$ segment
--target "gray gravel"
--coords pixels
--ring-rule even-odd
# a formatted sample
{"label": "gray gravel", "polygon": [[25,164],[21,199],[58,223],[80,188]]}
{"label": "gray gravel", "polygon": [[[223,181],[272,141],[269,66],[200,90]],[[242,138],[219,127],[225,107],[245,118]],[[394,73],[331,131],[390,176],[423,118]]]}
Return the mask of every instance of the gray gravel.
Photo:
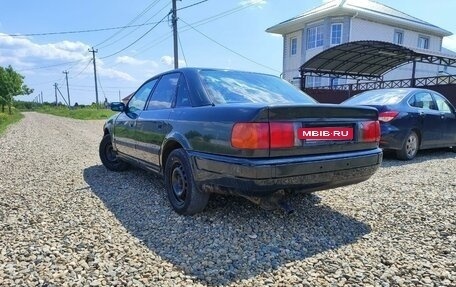
{"label": "gray gravel", "polygon": [[108,172],[101,164],[97,152],[102,133],[102,121],[80,121],[27,112],[24,119],[0,138],[0,286],[193,286],[216,285],[251,286],[456,286],[456,154],[443,150],[422,152],[413,162],[401,162],[387,156],[382,168],[371,180],[360,184],[316,193],[310,196],[296,196],[292,198],[296,212],[288,217],[279,211],[266,212],[242,198],[213,196],[206,211],[194,217],[182,217],[173,212],[167,200],[160,178],[137,169],[121,173]]}

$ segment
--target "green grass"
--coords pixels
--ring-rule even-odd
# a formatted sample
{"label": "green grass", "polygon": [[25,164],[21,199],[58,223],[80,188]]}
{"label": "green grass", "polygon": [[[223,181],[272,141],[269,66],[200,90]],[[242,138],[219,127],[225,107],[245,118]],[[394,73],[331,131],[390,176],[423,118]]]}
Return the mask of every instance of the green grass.
{"label": "green grass", "polygon": [[106,119],[116,113],[112,111],[107,109],[97,109],[92,107],[68,109],[67,107],[55,107],[46,106],[40,107],[35,109],[35,111],[54,115],[64,117],[72,118],[76,119],[89,120]]}
{"label": "green grass", "polygon": [[23,116],[21,113],[20,113],[14,110],[13,111],[12,115],[7,114],[9,113],[4,113],[0,112],[0,135],[3,134],[7,127],[12,124],[17,122],[24,117]]}

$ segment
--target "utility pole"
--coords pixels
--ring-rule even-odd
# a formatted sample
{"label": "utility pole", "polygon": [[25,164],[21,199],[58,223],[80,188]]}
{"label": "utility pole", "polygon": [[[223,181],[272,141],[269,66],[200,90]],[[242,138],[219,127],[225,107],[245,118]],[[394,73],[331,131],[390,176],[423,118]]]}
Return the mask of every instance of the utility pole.
{"label": "utility pole", "polygon": [[43,93],[41,90],[41,104],[44,104]]}
{"label": "utility pole", "polygon": [[57,90],[57,83],[54,84],[55,92],[55,104],[57,107],[58,103]]}
{"label": "utility pole", "polygon": [[119,102],[121,102],[121,93],[120,89],[118,94],[119,98]]}
{"label": "utility pole", "polygon": [[97,80],[96,63],[95,53],[99,52],[98,51],[98,48],[96,51],[92,46],[92,50],[89,50],[93,55],[94,74],[95,85],[96,103],[97,109],[98,107],[99,102],[98,97],[98,93]]}
{"label": "utility pole", "polygon": [[179,68],[178,59],[178,43],[177,18],[177,14],[176,1],[178,0],[172,0],[172,20],[173,32],[174,52],[174,67],[175,69]]}
{"label": "utility pole", "polygon": [[66,76],[65,75],[66,79],[67,93],[68,100],[68,104],[69,108],[71,107],[70,98],[69,88],[68,79],[68,73],[70,72],[66,71],[63,71],[63,72]]}

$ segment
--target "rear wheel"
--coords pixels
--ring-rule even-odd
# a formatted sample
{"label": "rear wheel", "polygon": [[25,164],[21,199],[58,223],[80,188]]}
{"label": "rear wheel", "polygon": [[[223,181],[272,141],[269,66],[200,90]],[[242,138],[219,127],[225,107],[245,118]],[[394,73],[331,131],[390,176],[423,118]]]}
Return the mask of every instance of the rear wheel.
{"label": "rear wheel", "polygon": [[396,154],[398,159],[403,160],[409,160],[413,159],[416,155],[418,151],[419,145],[419,138],[416,132],[414,131],[410,131],[410,132],[406,138],[406,139],[401,150],[398,150]]}
{"label": "rear wheel", "polygon": [[191,215],[202,211],[206,206],[208,202],[210,194],[200,191],[195,184],[187,153],[181,148],[172,151],[168,157],[165,167],[164,177],[168,198],[173,208],[177,213],[185,215]]}
{"label": "rear wheel", "polygon": [[124,162],[117,157],[117,154],[113,149],[111,138],[112,137],[108,134],[103,137],[103,138],[100,144],[99,149],[99,155],[102,162],[105,167],[110,170],[115,171],[122,171],[126,170],[129,166],[126,162]]}

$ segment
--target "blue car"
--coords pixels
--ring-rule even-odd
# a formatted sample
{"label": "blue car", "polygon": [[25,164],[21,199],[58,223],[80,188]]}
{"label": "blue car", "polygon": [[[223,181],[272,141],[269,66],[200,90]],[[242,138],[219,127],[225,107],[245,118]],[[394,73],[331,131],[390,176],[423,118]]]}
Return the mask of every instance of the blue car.
{"label": "blue car", "polygon": [[342,105],[358,105],[375,107],[379,112],[379,119],[381,127],[381,134],[380,147],[386,150],[395,150],[398,159],[405,160],[410,160],[414,158],[419,150],[425,149],[436,148],[451,147],[454,153],[456,150],[456,111],[453,105],[442,95],[432,90],[415,88],[400,88],[396,89],[384,89],[367,91],[357,95],[343,102]]}

